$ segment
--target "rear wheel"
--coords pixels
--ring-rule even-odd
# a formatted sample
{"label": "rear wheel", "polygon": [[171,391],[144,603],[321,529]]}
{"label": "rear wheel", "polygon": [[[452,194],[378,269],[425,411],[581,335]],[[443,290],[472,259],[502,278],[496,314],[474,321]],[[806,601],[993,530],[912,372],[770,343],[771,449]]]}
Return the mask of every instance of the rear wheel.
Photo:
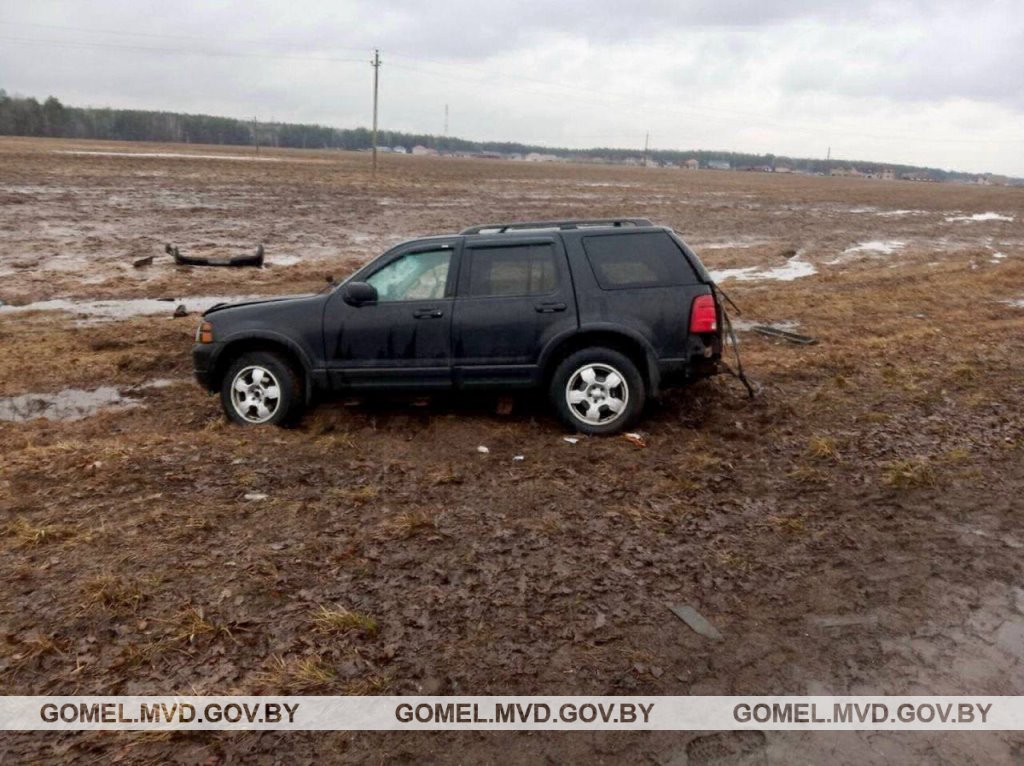
{"label": "rear wheel", "polygon": [[233,421],[242,425],[282,425],[292,422],[301,412],[302,404],[301,379],[286,359],[275,353],[267,351],[255,351],[242,354],[229,367],[221,383],[221,399],[226,415]]}
{"label": "rear wheel", "polygon": [[561,419],[569,426],[580,432],[590,434],[606,434],[618,432],[633,422],[643,409],[646,394],[643,380],[634,363],[622,353],[611,349],[597,347],[575,352],[560,363],[552,376],[549,393],[553,404]]}

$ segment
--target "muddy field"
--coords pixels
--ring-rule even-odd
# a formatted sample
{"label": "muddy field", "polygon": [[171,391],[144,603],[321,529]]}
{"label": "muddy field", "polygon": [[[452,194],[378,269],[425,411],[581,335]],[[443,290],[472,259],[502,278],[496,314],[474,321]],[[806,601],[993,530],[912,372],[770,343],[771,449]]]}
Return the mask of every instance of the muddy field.
{"label": "muddy field", "polygon": [[[0,139],[0,553],[2,560],[0,675],[3,694],[455,694],[1024,694],[1024,413],[1024,189],[839,179],[383,156],[379,179],[369,178],[368,155],[173,146]],[[518,399],[511,415],[496,415],[495,401],[340,401],[319,405],[295,430],[244,430],[225,423],[218,402],[190,381],[189,348],[200,308],[217,298],[315,291],[401,239],[496,220],[627,215],[674,226],[702,257],[743,311],[740,324],[777,322],[818,338],[817,346],[795,346],[740,329],[745,367],[763,390],[753,402],[725,375],[669,395],[641,422],[646,448],[621,438],[583,438],[573,445],[542,403]],[[782,763],[1021,762],[1021,734],[782,734],[603,733],[281,734],[249,732],[162,736],[115,733],[4,736],[0,761],[259,763]],[[177,268],[161,250],[168,241],[191,253],[232,255],[264,242],[269,264],[263,271]],[[717,644],[691,632],[667,608],[691,603],[726,636]],[[153,265],[133,269],[132,260],[152,254]]]}

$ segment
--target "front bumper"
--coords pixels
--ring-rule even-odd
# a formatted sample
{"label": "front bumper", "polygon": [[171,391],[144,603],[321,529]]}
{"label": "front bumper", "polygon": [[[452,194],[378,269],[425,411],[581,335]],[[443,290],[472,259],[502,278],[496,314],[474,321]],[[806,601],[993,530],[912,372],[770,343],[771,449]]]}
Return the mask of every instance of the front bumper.
{"label": "front bumper", "polygon": [[224,344],[213,342],[215,343],[195,343],[192,348],[193,370],[194,378],[205,388],[214,392],[218,386],[219,382],[215,377],[217,359]]}

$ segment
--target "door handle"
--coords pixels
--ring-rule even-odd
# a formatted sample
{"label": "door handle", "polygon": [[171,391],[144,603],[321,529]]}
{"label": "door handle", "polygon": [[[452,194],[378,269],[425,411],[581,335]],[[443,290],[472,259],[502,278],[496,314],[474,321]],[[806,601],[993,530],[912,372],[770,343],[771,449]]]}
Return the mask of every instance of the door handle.
{"label": "door handle", "polygon": [[557,302],[543,302],[535,305],[535,310],[540,313],[551,313],[565,311],[567,307],[565,303]]}
{"label": "door handle", "polygon": [[444,315],[442,309],[432,308],[415,309],[413,316],[418,319],[423,318],[440,318]]}

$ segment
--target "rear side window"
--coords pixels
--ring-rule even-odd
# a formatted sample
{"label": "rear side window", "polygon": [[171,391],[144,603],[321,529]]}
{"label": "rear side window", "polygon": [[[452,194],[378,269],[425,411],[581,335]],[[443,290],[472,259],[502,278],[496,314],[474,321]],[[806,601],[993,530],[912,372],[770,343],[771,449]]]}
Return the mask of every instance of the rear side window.
{"label": "rear side window", "polygon": [[557,286],[557,273],[553,244],[530,244],[469,249],[469,262],[470,274],[468,295],[472,297],[528,296],[546,294],[555,290]]}
{"label": "rear side window", "polygon": [[666,232],[647,232],[635,234],[619,234],[583,237],[583,244],[587,257],[599,286],[605,290],[616,289],[693,284],[696,280],[692,269],[684,253]]}

